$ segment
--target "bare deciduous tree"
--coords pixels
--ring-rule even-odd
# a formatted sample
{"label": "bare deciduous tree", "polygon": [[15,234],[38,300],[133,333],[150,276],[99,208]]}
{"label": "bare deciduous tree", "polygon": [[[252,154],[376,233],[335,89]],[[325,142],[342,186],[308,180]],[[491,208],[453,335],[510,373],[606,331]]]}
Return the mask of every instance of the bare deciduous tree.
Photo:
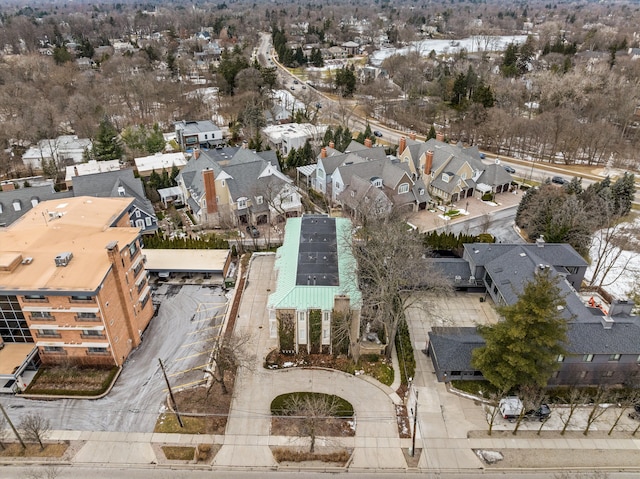
{"label": "bare deciduous tree", "polygon": [[44,450],[43,440],[50,429],[50,420],[37,413],[32,414],[28,414],[22,418],[19,427],[21,429],[26,440],[36,442],[40,445],[41,450]]}
{"label": "bare deciduous tree", "polygon": [[593,403],[587,417],[587,423],[582,435],[586,436],[594,422],[605,413],[607,409],[607,405],[603,404],[610,398],[609,390],[608,392],[606,389],[600,388],[593,399]]}
{"label": "bare deciduous tree", "polygon": [[[221,337],[213,355],[212,366],[204,369],[204,372],[210,376],[212,380],[220,384],[222,389],[223,394],[227,394],[228,390],[225,381],[225,373],[236,370],[239,367],[247,366],[251,362],[252,357],[246,350],[246,345],[251,339],[250,334],[232,334],[227,336]],[[207,391],[207,396],[210,392],[211,386]]]}
{"label": "bare deciduous tree", "polygon": [[7,431],[7,422],[5,417],[4,416],[0,416],[0,447],[3,451],[6,447],[4,443],[6,441]]}
{"label": "bare deciduous tree", "polygon": [[297,419],[296,423],[299,436],[305,436],[310,438],[310,452],[314,453],[316,438],[322,424],[334,419],[339,412],[339,404],[335,396],[317,393],[311,393],[307,394],[292,394],[285,403],[286,414]]}
{"label": "bare deciduous tree", "polygon": [[564,435],[568,427],[575,412],[580,405],[584,404],[585,400],[585,396],[579,389],[575,388],[571,388],[567,398],[568,402],[567,407],[567,411],[559,414],[560,419],[563,423],[563,427],[560,433]]}
{"label": "bare deciduous tree", "polygon": [[620,420],[628,409],[633,406],[640,401],[640,391],[636,390],[631,391],[623,393],[620,397],[614,398],[618,408],[615,419],[610,428],[607,435],[611,435],[618,424]]}

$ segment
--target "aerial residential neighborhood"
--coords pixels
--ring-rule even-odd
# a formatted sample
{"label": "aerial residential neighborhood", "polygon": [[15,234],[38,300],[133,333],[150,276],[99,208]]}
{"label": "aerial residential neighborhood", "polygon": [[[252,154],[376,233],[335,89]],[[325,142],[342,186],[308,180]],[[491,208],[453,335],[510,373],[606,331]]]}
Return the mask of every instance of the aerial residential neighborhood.
{"label": "aerial residential neighborhood", "polygon": [[640,471],[640,283],[638,203],[640,105],[638,12],[632,2],[373,2],[238,2],[35,2],[0,5],[0,317],[0,465],[6,478],[127,477],[296,474],[424,475],[429,477],[518,476],[594,479],[632,476]]}

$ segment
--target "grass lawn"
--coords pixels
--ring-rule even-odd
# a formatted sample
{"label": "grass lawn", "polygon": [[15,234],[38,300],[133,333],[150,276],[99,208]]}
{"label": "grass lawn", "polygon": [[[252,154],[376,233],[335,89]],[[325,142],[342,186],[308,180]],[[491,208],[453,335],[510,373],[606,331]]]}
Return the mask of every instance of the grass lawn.
{"label": "grass lawn", "polygon": [[25,392],[29,394],[58,395],[95,396],[105,392],[120,368],[115,367],[107,368],[63,367],[43,367],[38,372]]}
{"label": "grass lawn", "polygon": [[193,460],[195,453],[195,447],[173,446],[162,446],[162,450],[168,460]]}
{"label": "grass lawn", "polygon": [[0,457],[43,457],[58,458],[63,456],[70,444],[64,443],[46,444],[43,451],[38,444],[27,444],[26,450],[18,443],[2,443],[5,445],[5,449],[0,449]]}

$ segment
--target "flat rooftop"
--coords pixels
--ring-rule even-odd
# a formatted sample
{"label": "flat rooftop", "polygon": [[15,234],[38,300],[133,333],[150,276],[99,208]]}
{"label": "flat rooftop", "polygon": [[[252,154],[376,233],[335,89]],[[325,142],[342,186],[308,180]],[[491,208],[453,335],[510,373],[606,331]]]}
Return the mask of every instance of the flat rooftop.
{"label": "flat rooftop", "polygon": [[230,254],[230,250],[226,249],[185,250],[175,249],[156,249],[144,248],[144,254],[147,260],[146,270],[152,272],[182,272],[205,273],[215,273],[220,274],[224,273],[224,269],[228,258]]}
{"label": "flat rooftop", "polygon": [[12,375],[15,370],[24,364],[25,361],[36,346],[34,343],[4,343],[4,347],[0,351],[0,376],[5,375]]}
{"label": "flat rooftop", "polygon": [[[0,294],[5,293],[29,291],[33,294],[53,294],[66,291],[88,292],[97,290],[111,266],[106,249],[107,244],[116,241],[121,249],[139,237],[139,228],[113,226],[126,214],[134,198],[111,198],[77,197],[40,203],[8,228],[0,230]],[[55,258],[59,255],[70,251],[73,256],[67,266],[56,266]]]}

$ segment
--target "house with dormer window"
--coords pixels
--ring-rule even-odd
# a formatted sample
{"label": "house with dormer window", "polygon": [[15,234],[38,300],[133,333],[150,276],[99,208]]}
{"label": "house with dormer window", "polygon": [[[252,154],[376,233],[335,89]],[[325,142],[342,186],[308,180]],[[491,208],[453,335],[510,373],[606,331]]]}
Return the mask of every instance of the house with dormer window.
{"label": "house with dormer window", "polygon": [[512,179],[511,175],[498,163],[486,164],[481,160],[479,151],[477,147],[464,148],[461,144],[455,145],[444,142],[443,134],[438,134],[437,138],[422,142],[415,141],[415,135],[411,135],[409,139],[401,137],[398,149],[398,159],[407,166],[410,172],[417,178],[421,178],[426,186],[428,192],[434,200],[447,204],[471,197],[479,198],[488,193],[497,194],[509,191]]}
{"label": "house with dormer window", "polygon": [[272,150],[256,152],[246,148],[227,147],[197,152],[178,175],[177,180],[183,198],[198,223],[212,227],[275,223],[290,217],[300,216],[302,212],[301,196],[291,179],[280,171],[276,154]]}

